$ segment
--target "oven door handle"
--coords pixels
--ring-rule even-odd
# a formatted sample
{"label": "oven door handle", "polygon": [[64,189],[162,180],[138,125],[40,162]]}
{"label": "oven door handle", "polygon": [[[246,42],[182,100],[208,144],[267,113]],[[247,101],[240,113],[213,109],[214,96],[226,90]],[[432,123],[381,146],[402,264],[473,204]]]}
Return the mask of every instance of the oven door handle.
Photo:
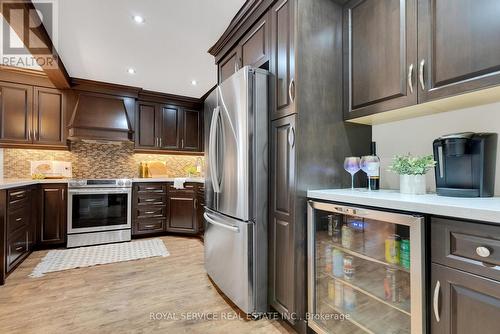
{"label": "oven door handle", "polygon": [[68,193],[72,195],[80,195],[78,194],[85,195],[90,195],[97,194],[95,195],[102,194],[129,194],[131,193],[131,189],[125,188],[117,188],[115,189],[68,189]]}

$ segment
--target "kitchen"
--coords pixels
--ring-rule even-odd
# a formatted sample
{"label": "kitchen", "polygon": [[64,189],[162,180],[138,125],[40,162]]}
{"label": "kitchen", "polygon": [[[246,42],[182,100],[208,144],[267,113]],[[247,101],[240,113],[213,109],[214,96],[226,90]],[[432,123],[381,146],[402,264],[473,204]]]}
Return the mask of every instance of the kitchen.
{"label": "kitchen", "polygon": [[[7,332],[150,332],[447,333],[496,333],[496,318],[500,313],[500,244],[499,126],[500,51],[498,46],[500,6],[497,1],[447,0],[301,0],[193,1],[168,3],[72,1],[49,1],[59,20],[58,38],[45,20],[35,29],[57,62],[56,68],[45,63],[33,69],[3,65],[0,70],[1,107],[0,258],[0,323]],[[2,15],[14,34],[23,35],[22,24],[17,24],[11,8],[2,4]],[[48,9],[30,0],[15,8],[34,18]],[[33,55],[37,51],[27,40],[18,40]],[[37,315],[25,320],[27,309]],[[160,54],[168,61],[155,61]]]}

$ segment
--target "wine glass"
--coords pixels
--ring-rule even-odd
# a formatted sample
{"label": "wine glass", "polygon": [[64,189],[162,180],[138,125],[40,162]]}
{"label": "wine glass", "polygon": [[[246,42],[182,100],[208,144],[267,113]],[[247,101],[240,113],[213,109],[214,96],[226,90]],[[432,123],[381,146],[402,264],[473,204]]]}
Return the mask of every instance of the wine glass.
{"label": "wine glass", "polygon": [[374,176],[378,172],[380,165],[380,160],[377,156],[371,155],[369,156],[363,156],[360,161],[360,166],[363,171],[367,174],[369,191],[371,191],[370,176]]}
{"label": "wine glass", "polygon": [[344,168],[347,172],[351,174],[351,190],[354,190],[354,175],[361,169],[360,164],[360,158],[358,157],[346,157],[344,163]]}

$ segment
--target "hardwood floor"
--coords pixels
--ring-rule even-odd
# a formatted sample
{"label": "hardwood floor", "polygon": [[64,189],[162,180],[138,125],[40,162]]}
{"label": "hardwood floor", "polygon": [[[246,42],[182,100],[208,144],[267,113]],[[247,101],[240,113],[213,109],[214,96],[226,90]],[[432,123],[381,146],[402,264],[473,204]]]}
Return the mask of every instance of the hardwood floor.
{"label": "hardwood floor", "polygon": [[214,288],[205,272],[203,265],[203,244],[199,239],[168,236],[161,238],[165,243],[171,255],[165,258],[153,258],[77,269],[47,274],[40,278],[27,277],[48,251],[35,251],[7,280],[5,286],[0,287],[0,327],[2,333],[151,333],[287,333],[294,331],[281,321],[266,319],[255,321],[237,319],[237,314]]}

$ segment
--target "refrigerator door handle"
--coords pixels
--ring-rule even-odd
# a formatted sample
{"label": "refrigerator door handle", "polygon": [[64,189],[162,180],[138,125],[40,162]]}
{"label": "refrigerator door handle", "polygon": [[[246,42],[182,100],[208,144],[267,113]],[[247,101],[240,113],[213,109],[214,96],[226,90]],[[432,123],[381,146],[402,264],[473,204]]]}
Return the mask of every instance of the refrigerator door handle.
{"label": "refrigerator door handle", "polygon": [[213,189],[215,193],[220,193],[220,187],[218,179],[218,172],[216,169],[216,144],[216,140],[218,119],[220,114],[220,108],[218,105],[214,110],[212,118],[210,127],[209,142],[209,162],[211,178]]}
{"label": "refrigerator door handle", "polygon": [[216,221],[212,218],[205,212],[204,215],[204,217],[207,221],[208,222],[214,225],[227,229],[236,233],[240,232],[239,231],[239,228],[236,226],[224,224]]}

